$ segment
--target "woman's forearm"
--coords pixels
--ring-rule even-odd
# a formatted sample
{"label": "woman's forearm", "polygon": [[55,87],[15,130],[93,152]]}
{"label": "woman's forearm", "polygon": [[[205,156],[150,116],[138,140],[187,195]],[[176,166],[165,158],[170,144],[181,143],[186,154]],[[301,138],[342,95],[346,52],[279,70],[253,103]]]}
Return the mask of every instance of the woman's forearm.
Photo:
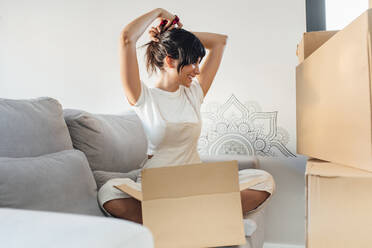
{"label": "woman's forearm", "polygon": [[196,36],[197,36],[202,43],[206,49],[212,49],[214,46],[219,45],[225,45],[227,41],[228,36],[226,35],[218,34],[214,33],[202,32],[191,32]]}
{"label": "woman's forearm", "polygon": [[157,18],[161,16],[162,12],[162,8],[157,8],[137,18],[131,22],[127,25],[126,25],[121,34],[122,42],[127,43],[134,42],[134,44],[145,31],[148,26]]}

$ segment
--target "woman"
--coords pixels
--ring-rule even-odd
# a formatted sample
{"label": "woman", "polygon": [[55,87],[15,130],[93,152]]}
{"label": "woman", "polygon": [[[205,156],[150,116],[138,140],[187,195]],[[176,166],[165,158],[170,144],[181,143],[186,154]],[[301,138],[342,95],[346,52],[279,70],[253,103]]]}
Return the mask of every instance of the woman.
{"label": "woman", "polygon": [[[170,165],[180,165],[201,163],[197,149],[197,145],[201,130],[201,121],[200,106],[212,83],[220,64],[227,39],[227,35],[199,32],[190,32],[183,29],[178,17],[161,8],[157,8],[137,18],[126,26],[121,35],[120,51],[121,63],[121,77],[127,100],[134,109],[141,120],[148,142],[147,158],[141,163],[140,168],[152,168]],[[98,194],[99,204],[108,215],[133,221],[142,224],[141,203],[112,186],[122,184],[122,179],[118,178],[110,180],[102,186]],[[239,182],[247,181],[257,178],[263,178],[258,184],[241,192],[243,214],[256,210],[267,200],[273,192],[275,185],[271,175],[261,170],[250,169],[239,171]],[[152,22],[158,18],[162,20],[159,26],[151,28],[149,32],[151,40],[147,45],[147,68],[149,72],[160,71],[160,77],[154,88],[149,88],[140,80],[136,49],[136,42]],[[203,65],[199,70],[199,66],[206,53],[205,48],[210,50]],[[140,173],[138,173],[136,182],[140,188],[141,182]]]}

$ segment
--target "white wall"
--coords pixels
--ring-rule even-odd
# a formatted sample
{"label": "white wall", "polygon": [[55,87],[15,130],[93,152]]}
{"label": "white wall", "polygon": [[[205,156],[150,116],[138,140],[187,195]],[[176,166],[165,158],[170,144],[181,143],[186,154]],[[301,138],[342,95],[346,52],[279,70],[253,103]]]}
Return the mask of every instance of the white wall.
{"label": "white wall", "polygon": [[326,0],[326,30],[340,30],[350,23],[364,12],[368,7],[369,1],[367,0]]}
{"label": "white wall", "polygon": [[[145,0],[130,1],[126,0],[85,0],[67,1],[36,0],[32,1],[18,0],[0,0],[0,98],[29,98],[41,96],[50,96],[59,100],[65,108],[76,108],[97,113],[119,113],[129,108],[120,83],[118,63],[118,40],[121,29],[134,18],[156,7],[166,8],[180,17],[185,29],[196,31],[206,31],[227,34],[229,38],[222,64],[214,82],[205,100],[206,105],[216,103],[223,105],[233,93],[240,103],[253,102],[263,112],[278,112],[274,128],[279,127],[288,133],[285,145],[288,150],[295,154],[296,146],[296,115],[295,86],[296,46],[305,30],[305,0],[275,0],[206,1],[194,0],[184,1],[162,0],[155,1]],[[282,172],[297,166],[298,170],[285,187],[279,187],[281,198],[278,203],[282,208],[287,203],[287,214],[293,210],[305,208],[303,200],[293,201],[292,195],[301,200],[303,187],[304,160],[294,159],[288,164],[280,162],[272,164],[273,175],[277,174],[282,186],[286,177]],[[267,242],[281,243],[304,244],[304,219],[297,218],[302,214],[298,214],[292,219],[281,219],[283,227],[273,216],[268,222],[277,224],[267,227]],[[143,60],[144,50],[138,50],[141,76],[150,86],[155,79],[147,77]],[[282,210],[272,207],[269,214],[280,216]],[[144,44],[148,39],[147,34],[139,40],[138,45]]]}

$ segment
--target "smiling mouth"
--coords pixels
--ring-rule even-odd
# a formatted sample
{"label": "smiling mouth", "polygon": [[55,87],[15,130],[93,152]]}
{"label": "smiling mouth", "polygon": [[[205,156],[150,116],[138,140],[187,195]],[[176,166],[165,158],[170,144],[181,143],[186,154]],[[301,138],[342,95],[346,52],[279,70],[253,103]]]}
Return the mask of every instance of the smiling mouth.
{"label": "smiling mouth", "polygon": [[192,80],[194,78],[190,75],[187,77]]}

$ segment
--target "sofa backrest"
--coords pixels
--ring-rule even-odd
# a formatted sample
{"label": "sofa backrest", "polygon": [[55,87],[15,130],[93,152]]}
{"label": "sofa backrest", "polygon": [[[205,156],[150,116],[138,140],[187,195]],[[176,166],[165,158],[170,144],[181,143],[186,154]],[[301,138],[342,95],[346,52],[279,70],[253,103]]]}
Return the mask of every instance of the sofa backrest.
{"label": "sofa backrest", "polygon": [[63,118],[63,112],[61,104],[57,100],[47,97],[43,97],[29,100],[22,100],[0,99],[0,157],[33,157],[67,150],[73,148],[71,139],[65,122]]}
{"label": "sofa backrest", "polygon": [[137,169],[146,156],[147,142],[143,128],[139,118],[134,112],[128,112],[122,115],[114,115],[92,114],[84,111],[71,109],[64,109],[64,115],[72,140],[74,148],[84,152],[88,159],[92,171],[127,172]]}

